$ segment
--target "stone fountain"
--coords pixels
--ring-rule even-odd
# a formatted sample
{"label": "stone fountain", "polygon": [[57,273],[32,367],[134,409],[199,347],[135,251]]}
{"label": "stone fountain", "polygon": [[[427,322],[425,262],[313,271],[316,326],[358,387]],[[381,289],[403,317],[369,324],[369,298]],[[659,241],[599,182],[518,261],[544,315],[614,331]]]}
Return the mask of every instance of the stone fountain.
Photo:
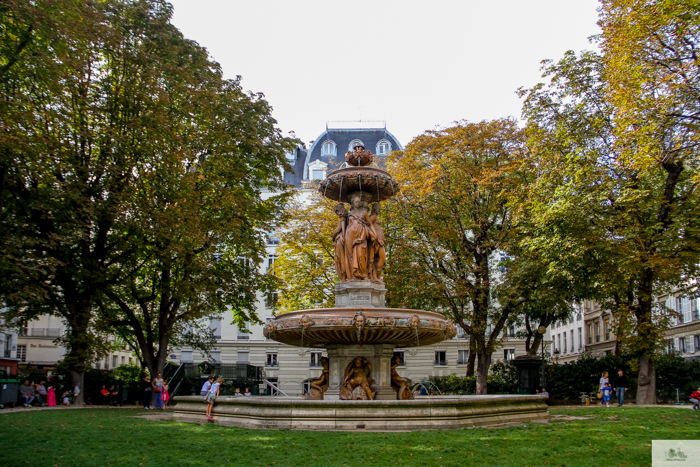
{"label": "stone fountain", "polygon": [[[434,344],[456,336],[456,326],[440,314],[427,311],[385,308],[386,289],[381,275],[385,260],[386,240],[382,230],[380,218],[381,211],[380,202],[390,198],[399,191],[399,186],[389,173],[377,166],[373,161],[373,155],[362,146],[357,146],[346,154],[346,162],[320,183],[319,191],[326,197],[339,203],[334,209],[338,217],[338,224],[333,234],[335,263],[339,281],[334,289],[336,307],[331,309],[312,309],[281,314],[267,324],[264,330],[265,336],[286,344],[303,347],[326,348],[328,355],[328,374],[323,373],[306,397],[313,399],[393,400],[411,398],[410,391],[405,390],[407,384],[392,368],[392,359],[395,347],[409,347]],[[350,203],[349,212],[345,204]]]}
{"label": "stone fountain", "polygon": [[[440,313],[418,310],[385,308],[386,289],[381,275],[385,260],[386,240],[381,227],[381,202],[394,196],[400,190],[397,181],[373,162],[373,155],[360,145],[346,154],[346,162],[320,183],[319,190],[325,197],[339,202],[334,209],[339,222],[333,234],[335,265],[339,280],[334,289],[336,308],[302,310],[279,315],[265,326],[263,335],[279,342],[300,347],[326,349],[329,357],[322,358],[323,370],[304,397],[259,397],[219,398],[212,414],[217,422],[228,425],[258,428],[357,430],[418,430],[455,428],[548,417],[545,396],[487,396],[413,397],[408,382],[397,374],[398,361],[393,359],[394,349],[435,344],[455,336],[457,327]],[[198,396],[175,397],[177,403],[174,418],[183,421],[203,421],[204,404]]]}

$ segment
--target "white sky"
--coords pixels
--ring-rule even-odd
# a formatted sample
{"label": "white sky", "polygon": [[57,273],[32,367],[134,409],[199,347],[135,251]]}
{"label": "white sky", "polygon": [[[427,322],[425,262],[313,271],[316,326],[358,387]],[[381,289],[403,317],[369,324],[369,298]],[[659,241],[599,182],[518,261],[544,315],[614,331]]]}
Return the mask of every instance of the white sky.
{"label": "white sky", "polygon": [[274,108],[273,114],[285,134],[292,131],[307,144],[323,131],[327,120],[385,120],[388,128],[404,146],[414,137],[429,129],[463,119],[474,121],[520,115],[521,102],[514,92],[521,86],[529,87],[540,81],[540,62],[544,59],[558,59],[568,50],[594,49],[587,37],[598,33],[596,0],[467,0],[420,2],[413,0],[394,1],[384,0],[321,1],[299,0],[170,0],[175,9],[173,22],[187,37],[206,47],[213,58],[220,63],[227,79],[241,74],[244,89],[263,93]]}

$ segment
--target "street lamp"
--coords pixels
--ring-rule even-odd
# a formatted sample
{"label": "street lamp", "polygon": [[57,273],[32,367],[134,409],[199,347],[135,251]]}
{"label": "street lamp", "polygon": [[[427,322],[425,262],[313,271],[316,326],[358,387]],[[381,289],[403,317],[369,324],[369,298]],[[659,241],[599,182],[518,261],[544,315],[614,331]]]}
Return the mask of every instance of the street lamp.
{"label": "street lamp", "polygon": [[545,372],[545,360],[544,339],[544,335],[546,332],[546,326],[540,326],[537,331],[541,336],[541,344],[542,348],[541,353],[542,362],[541,367],[541,382],[540,387],[547,387],[546,381]]}

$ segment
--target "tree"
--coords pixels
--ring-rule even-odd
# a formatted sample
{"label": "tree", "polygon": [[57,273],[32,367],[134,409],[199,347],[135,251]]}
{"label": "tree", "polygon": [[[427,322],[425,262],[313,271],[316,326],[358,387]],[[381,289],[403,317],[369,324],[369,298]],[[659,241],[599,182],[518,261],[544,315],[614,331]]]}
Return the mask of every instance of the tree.
{"label": "tree", "polygon": [[288,206],[280,235],[280,243],[277,249],[278,256],[274,266],[274,275],[279,281],[279,299],[276,306],[282,312],[304,309],[333,307],[335,303],[333,288],[340,280],[335,271],[333,233],[339,221],[332,208],[339,203],[328,200],[315,191],[306,203],[298,199]]}
{"label": "tree", "polygon": [[477,360],[477,394],[485,394],[491,355],[502,339],[504,327],[513,323],[514,313],[523,302],[523,296],[508,287],[498,269],[501,257],[514,233],[508,195],[522,182],[514,164],[524,150],[524,135],[513,119],[503,119],[476,123],[463,122],[451,128],[426,132],[409,143],[404,152],[393,152],[387,167],[402,188],[397,201],[387,203],[387,242],[393,249],[388,261],[387,284],[391,305],[438,310],[453,320],[469,335],[471,352]]}
{"label": "tree", "polygon": [[[212,247],[220,242],[229,248],[229,240],[258,227],[257,220],[275,212],[277,202],[261,203],[252,194],[265,178],[273,189],[277,182],[268,176],[270,167],[279,161],[279,134],[270,131],[269,107],[261,96],[243,96],[238,81],[223,81],[218,65],[209,60],[205,50],[184,38],[169,22],[173,7],[160,0],[52,1],[9,1],[0,8],[0,61],[0,84],[4,98],[0,102],[0,238],[4,245],[0,259],[0,290],[10,315],[29,319],[44,312],[61,315],[68,325],[66,364],[70,367],[74,385],[83,386],[83,373],[94,358],[91,328],[95,320],[98,300],[108,291],[117,291],[140,278],[156,286],[153,292],[170,314],[180,308],[176,301],[187,294],[162,294],[177,263],[190,247],[203,247],[203,252],[193,252],[193,271],[184,274],[210,274],[201,265],[211,257]],[[183,215],[197,214],[210,226],[215,215],[212,197],[217,186],[222,189],[222,216],[233,217],[234,196],[253,197],[241,203],[236,222],[250,223],[229,236],[202,239]],[[248,251],[261,236],[246,238],[241,250]],[[232,249],[225,249],[223,263],[231,270]],[[272,139],[241,138],[241,134],[267,135]],[[167,232],[179,220],[183,221],[180,231]],[[203,203],[202,213],[192,206],[199,200]],[[204,190],[187,193],[200,182]],[[218,299],[216,306],[235,299]],[[185,166],[193,169],[185,176]],[[241,156],[253,152],[250,159]]]}
{"label": "tree", "polygon": [[[136,193],[129,206],[133,230],[140,249],[129,261],[120,261],[118,267],[135,272],[120,282],[107,285],[97,300],[112,326],[124,327],[123,335],[132,337],[152,375],[162,373],[172,338],[184,338],[193,331],[201,318],[231,312],[234,321],[242,325],[247,321],[257,321],[255,306],[258,292],[270,292],[274,286],[272,278],[257,269],[265,257],[266,236],[281,215],[287,195],[283,193],[262,199],[262,187],[283,192],[279,168],[285,164],[285,152],[294,147],[294,141],[280,136],[269,106],[260,95],[249,95],[242,91],[239,80],[225,81],[215,74],[209,83],[201,81],[188,98],[198,106],[188,110],[188,115],[196,117],[196,125],[184,128],[178,150],[158,155],[157,163],[140,171],[136,180]],[[188,42],[182,42],[183,51],[177,55],[194,56],[202,53],[201,61],[207,63],[206,54],[202,49],[189,50]],[[173,111],[183,111],[184,103]],[[210,337],[209,329],[205,327],[205,337]],[[211,339],[199,340],[206,346]]]}
{"label": "tree", "polygon": [[696,175],[693,149],[676,145],[658,135],[654,145],[642,146],[624,135],[619,125],[624,125],[629,115],[610,98],[611,86],[606,59],[590,51],[578,56],[569,51],[559,63],[545,62],[543,75],[552,77],[549,86],[542,84],[523,92],[530,156],[525,164],[536,177],[529,189],[527,206],[536,222],[529,245],[548,258],[551,269],[560,271],[590,284],[590,292],[615,316],[618,338],[626,350],[636,357],[639,373],[637,396],[640,403],[655,403],[655,359],[671,316],[667,310],[655,303],[655,297],[683,284],[684,279],[695,272],[697,260],[697,229],[698,203],[693,180]]}

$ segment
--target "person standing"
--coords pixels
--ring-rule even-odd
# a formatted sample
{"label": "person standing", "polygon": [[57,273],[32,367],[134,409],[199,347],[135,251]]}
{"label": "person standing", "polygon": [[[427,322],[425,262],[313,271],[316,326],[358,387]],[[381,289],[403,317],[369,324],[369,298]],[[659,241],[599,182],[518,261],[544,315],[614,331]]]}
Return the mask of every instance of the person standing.
{"label": "person standing", "polygon": [[693,404],[692,409],[695,410],[699,410],[700,408],[700,388],[697,388],[699,389],[695,391],[691,394],[690,398],[690,402]]}
{"label": "person standing", "polygon": [[141,383],[141,389],[143,396],[143,401],[144,409],[151,409],[150,404],[152,389],[153,389],[151,383],[150,378],[146,373]]}
{"label": "person standing", "polygon": [[220,377],[216,381],[216,382],[212,384],[211,388],[207,396],[207,403],[208,405],[206,411],[206,417],[211,421],[213,421],[211,414],[215,401],[219,395],[220,386],[224,379]]}
{"label": "person standing", "polygon": [[164,409],[168,409],[168,401],[170,400],[169,389],[168,381],[164,379],[163,388],[163,393],[162,391],[163,399],[163,403]]}
{"label": "person standing", "polygon": [[163,386],[164,382],[161,374],[159,373],[152,383],[153,388],[155,397],[155,409],[164,409],[163,402]]}
{"label": "person standing", "polygon": [[623,406],[625,394],[628,389],[628,382],[626,377],[623,373],[623,369],[618,369],[618,374],[615,380],[616,395],[618,402],[619,407]]}
{"label": "person standing", "polygon": [[608,372],[603,372],[601,377],[599,381],[599,391],[601,403],[601,405],[605,405],[605,403],[602,396],[603,395],[603,391],[608,383],[609,383]]}
{"label": "person standing", "polygon": [[603,397],[604,405],[609,408],[610,407],[610,403],[612,392],[612,388],[610,384],[611,383],[607,383],[605,388],[603,390]]}
{"label": "person standing", "polygon": [[56,406],[56,399],[55,390],[53,386],[48,387],[47,398],[47,402],[49,407],[53,407]]}

